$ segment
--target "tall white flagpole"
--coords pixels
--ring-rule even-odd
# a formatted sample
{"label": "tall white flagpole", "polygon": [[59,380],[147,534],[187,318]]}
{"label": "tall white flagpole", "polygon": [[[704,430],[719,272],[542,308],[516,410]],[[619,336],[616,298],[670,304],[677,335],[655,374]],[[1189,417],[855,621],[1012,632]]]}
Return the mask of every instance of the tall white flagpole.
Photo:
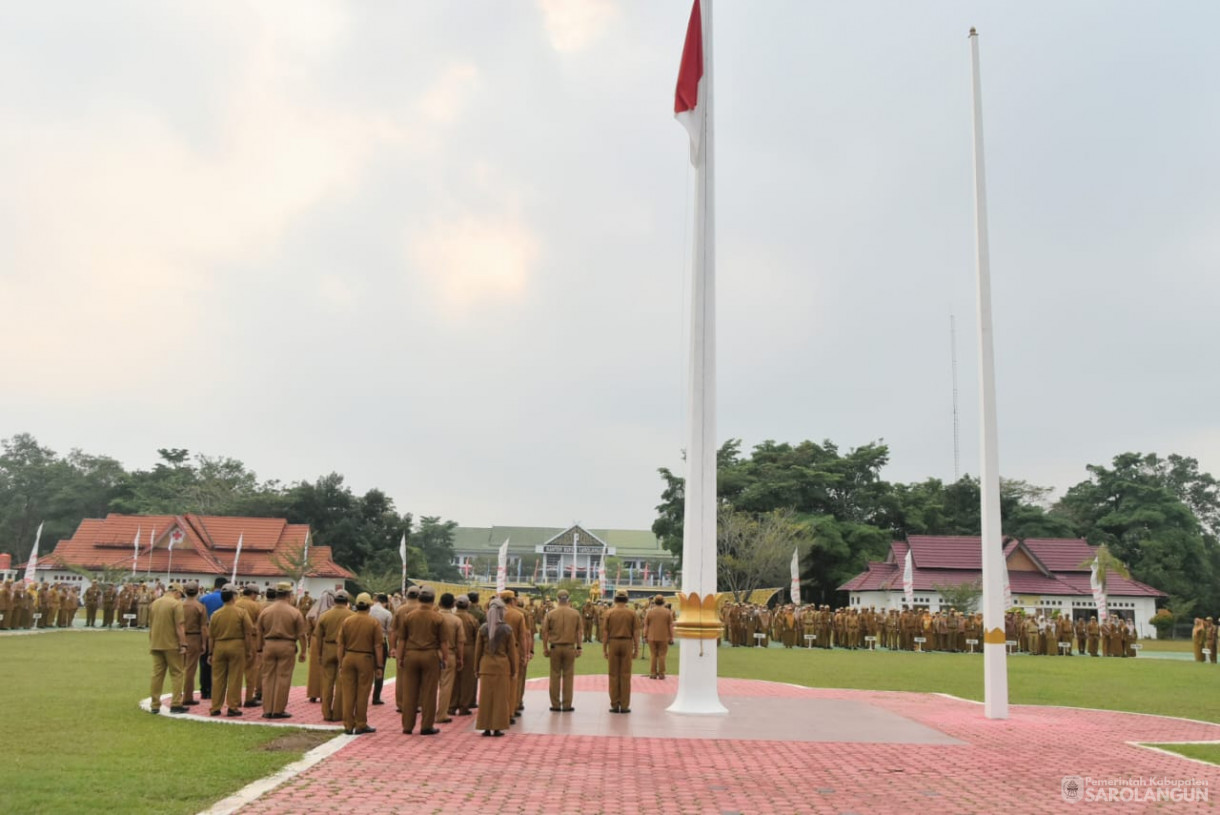
{"label": "tall white flagpole", "polygon": [[1008,719],[1008,690],[1004,617],[1003,580],[1005,566],[1002,549],[997,427],[990,275],[978,37],[973,27],[970,32],[972,68],[978,306],[981,426],[981,465],[980,469],[984,646],[984,712],[988,719]]}
{"label": "tall white flagpole", "polygon": [[[700,25],[702,62],[697,88],[698,130],[692,134],[695,148],[695,201],[688,406],[682,578],[679,619],[674,631],[680,642],[679,688],[668,712],[687,714],[727,714],[718,697],[717,677],[719,621],[715,601],[717,586],[716,424],[715,417],[716,378],[715,351],[715,257],[713,57],[713,27],[712,0],[695,0],[690,26]],[[683,93],[683,72],[691,68],[685,50],[678,92]],[[686,49],[692,48],[689,27]]]}

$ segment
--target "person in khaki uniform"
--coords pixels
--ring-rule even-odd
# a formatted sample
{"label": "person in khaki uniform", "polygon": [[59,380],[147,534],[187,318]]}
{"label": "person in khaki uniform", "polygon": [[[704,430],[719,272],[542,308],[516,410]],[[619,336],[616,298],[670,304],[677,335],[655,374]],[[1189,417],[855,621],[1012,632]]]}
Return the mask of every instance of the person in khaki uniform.
{"label": "person in khaki uniform", "polygon": [[356,612],[344,619],[339,631],[337,643],[340,664],[341,700],[345,733],[350,735],[376,732],[368,725],[367,714],[371,690],[376,675],[381,673],[384,662],[384,637],[382,624],[369,614],[373,599],[365,592],[356,597]]}
{"label": "person in khaki uniform", "polygon": [[543,621],[541,634],[544,656],[550,658],[550,674],[549,687],[552,712],[573,712],[574,665],[576,658],[582,655],[582,642],[586,641],[583,615],[570,606],[570,594],[565,590],[560,590],[557,595],[558,605],[547,614]]}
{"label": "person in khaki uniform", "polygon": [[13,605],[13,597],[11,581],[5,581],[0,587],[0,630],[10,630],[12,627]]}
{"label": "person in khaki uniform", "polygon": [[458,674],[464,668],[465,650],[465,631],[461,621],[454,612],[455,598],[451,593],[443,593],[440,599],[441,613],[443,623],[442,636],[450,652],[454,658],[446,662],[442,668],[439,680],[437,707],[438,715],[436,721],[444,724],[452,721],[450,713],[455,697],[455,685]]}
{"label": "person in khaki uniform", "polygon": [[519,661],[520,649],[515,640],[514,630],[503,620],[507,604],[497,597],[491,600],[486,613],[486,622],[481,624],[476,638],[475,657],[479,682],[479,706],[475,726],[485,737],[502,736],[512,722],[515,687],[514,676],[521,668]]}
{"label": "person in khaki uniform", "polygon": [[[261,668],[256,639],[252,639],[251,646],[247,652],[247,661],[244,667],[245,681],[245,698],[244,707],[258,707],[261,703]],[[237,607],[248,615],[251,624],[250,631],[256,635],[256,628],[255,624],[261,611],[261,606],[257,603],[258,587],[252,584],[245,586],[242,590],[242,594],[236,601]]]}
{"label": "person in khaki uniform", "polygon": [[505,622],[513,628],[516,641],[520,651],[520,669],[516,673],[514,715],[524,709],[523,701],[524,687],[528,664],[532,656],[532,633],[527,633],[528,629],[524,613],[516,607],[517,601],[516,594],[511,590],[507,590],[501,593],[500,597],[505,603]]}
{"label": "person in khaki uniform", "polygon": [[213,672],[213,683],[210,715],[218,717],[226,701],[228,705],[227,715],[231,717],[241,716],[241,694],[244,669],[253,638],[253,627],[246,612],[236,606],[235,601],[237,594],[234,586],[230,584],[222,588],[220,594],[223,605],[208,620],[211,649],[209,658]]}
{"label": "person in khaki uniform", "polygon": [[195,690],[195,678],[200,658],[207,648],[209,630],[207,610],[197,598],[199,586],[197,582],[191,581],[185,585],[186,598],[183,602],[184,624],[187,646],[184,663],[184,678],[183,705],[192,706],[200,703],[194,698]]}
{"label": "person in khaki uniform", "polygon": [[607,612],[603,620],[603,628],[606,638],[602,652],[608,663],[610,713],[630,713],[632,661],[638,655],[639,629],[639,619],[633,610],[627,606],[628,594],[625,589],[617,589],[613,608]]}
{"label": "person in khaki uniform", "polygon": [[338,634],[344,620],[354,613],[348,608],[349,597],[346,591],[340,590],[334,594],[334,606],[319,618],[314,634],[315,638],[320,644],[322,670],[321,691],[321,702],[324,721],[339,721],[342,704],[342,696],[336,697],[336,684],[340,667],[338,659]]}
{"label": "person in khaki uniform", "polygon": [[432,735],[440,732],[433,726],[435,719],[439,677],[442,666],[451,658],[442,634],[443,624],[442,615],[432,606],[436,595],[430,588],[422,588],[419,595],[419,606],[396,625],[396,635],[398,667],[398,681],[404,683],[402,707],[402,728],[404,734],[410,734],[422,710],[420,735]]}
{"label": "person in khaki uniform", "polygon": [[306,662],[308,648],[306,623],[303,616],[293,603],[293,588],[291,582],[285,581],[268,590],[268,597],[275,599],[262,610],[256,623],[258,646],[262,656],[263,719],[282,719],[292,717],[285,710],[291,686],[294,662]]}
{"label": "person in khaki uniform", "polygon": [[[394,611],[389,638],[389,642],[392,656],[399,653],[395,632],[400,629],[406,616],[419,607],[419,586],[410,586],[407,590],[406,597],[403,603]],[[396,710],[401,713],[403,709],[402,701],[405,684],[399,679],[395,684]]]}
{"label": "person in khaki uniform", "polygon": [[650,679],[664,679],[666,674],[666,662],[668,647],[674,643],[674,617],[672,611],[666,607],[664,599],[661,595],[656,595],[652,606],[644,617],[644,637],[648,642],[651,655]]}
{"label": "person in khaki uniform", "polygon": [[451,703],[450,715],[466,716],[471,714],[471,710],[475,703],[477,684],[477,663],[475,659],[475,643],[480,624],[477,619],[470,611],[470,597],[459,595],[456,599],[456,614],[462,624],[465,643],[462,664],[457,680],[456,698]]}
{"label": "person in khaki uniform", "polygon": [[187,649],[180,589],[177,584],[172,584],[167,592],[149,607],[149,648],[154,662],[150,688],[150,713],[157,714],[160,709],[162,691],[167,670],[170,677],[172,692],[170,713],[185,713],[189,709],[183,705],[183,657]]}

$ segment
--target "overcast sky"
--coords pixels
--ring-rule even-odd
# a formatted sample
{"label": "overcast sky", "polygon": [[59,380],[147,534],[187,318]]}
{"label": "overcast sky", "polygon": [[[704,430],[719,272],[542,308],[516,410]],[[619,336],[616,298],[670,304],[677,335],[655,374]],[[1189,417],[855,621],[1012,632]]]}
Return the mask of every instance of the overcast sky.
{"label": "overcast sky", "polygon": [[[381,486],[405,512],[442,515],[465,525],[504,524],[648,528],[660,495],[659,465],[682,469],[692,174],[685,131],[672,119],[673,89],[690,6],[688,0],[487,0],[483,2],[191,3],[80,1],[0,6],[0,437],[27,431],[62,453],[75,446],[147,468],[162,446],[241,458],[262,477],[292,481],[338,470],[358,491]],[[1220,287],[1220,4],[1207,2],[909,3],[720,0],[715,4],[718,156],[719,438],[834,441],[845,449],[882,438],[891,447],[890,481],[954,477],[949,315],[956,314],[962,472],[978,472],[978,412],[968,28],[981,32],[1002,474],[1064,489],[1121,451],[1181,452],[1220,474],[1217,292]]]}

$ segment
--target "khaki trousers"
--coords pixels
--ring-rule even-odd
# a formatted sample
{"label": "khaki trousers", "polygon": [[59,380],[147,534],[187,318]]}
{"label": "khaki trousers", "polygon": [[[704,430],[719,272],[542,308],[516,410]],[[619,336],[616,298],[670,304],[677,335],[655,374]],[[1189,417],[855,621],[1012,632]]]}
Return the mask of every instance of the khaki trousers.
{"label": "khaki trousers", "polygon": [[403,685],[402,726],[404,732],[413,730],[417,719],[417,709],[422,710],[421,730],[431,729],[435,722],[440,665],[436,650],[407,650],[399,663],[398,683]]}
{"label": "khaki trousers", "polygon": [[550,672],[549,689],[552,708],[573,708],[574,669],[576,654],[576,649],[574,645],[550,645]]}
{"label": "khaki trousers", "polygon": [[242,680],[245,662],[245,640],[237,638],[212,643],[212,668],[213,684],[211,698],[211,711],[220,711],[227,701],[227,706],[232,709],[238,709],[241,705]]}
{"label": "khaki trousers", "polygon": [[337,721],[342,712],[342,689],[338,688],[338,696],[336,690],[339,671],[338,646],[334,643],[324,642],[322,646],[322,676],[321,703],[324,720]]}
{"label": "khaki trousers", "polygon": [[340,678],[343,718],[345,730],[349,731],[368,726],[367,713],[372,685],[375,677],[375,656],[370,653],[346,651],[340,669]]}
{"label": "khaki trousers", "polygon": [[454,689],[457,675],[456,666],[456,655],[451,653],[450,659],[440,672],[438,690],[437,712],[442,720],[448,720],[455,698]]}
{"label": "khaki trousers", "polygon": [[185,701],[193,700],[195,691],[195,679],[200,657],[202,653],[202,634],[188,634],[186,635],[187,649],[184,659],[184,666],[183,697]]}
{"label": "khaki trousers", "polygon": [[296,641],[286,640],[264,640],[262,656],[262,671],[263,707],[265,713],[279,714],[284,712],[290,691],[296,653]]}
{"label": "khaki trousers", "polygon": [[607,644],[608,658],[608,671],[610,704],[612,708],[630,708],[633,642],[629,639],[610,639]]}
{"label": "khaki trousers", "polygon": [[171,650],[154,650],[150,651],[153,661],[153,669],[150,688],[150,705],[153,710],[159,710],[165,677],[168,669],[171,684],[172,696],[171,706],[180,706],[183,700],[183,670],[182,657],[176,649]]}
{"label": "khaki trousers", "polygon": [[666,661],[669,644],[666,640],[654,641],[649,641],[651,655],[650,674],[652,676],[664,677],[666,672]]}

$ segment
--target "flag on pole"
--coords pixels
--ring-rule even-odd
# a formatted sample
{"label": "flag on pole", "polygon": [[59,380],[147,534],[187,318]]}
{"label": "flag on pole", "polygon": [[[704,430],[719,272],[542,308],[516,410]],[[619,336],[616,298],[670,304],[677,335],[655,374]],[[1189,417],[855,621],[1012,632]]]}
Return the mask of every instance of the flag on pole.
{"label": "flag on pole", "polygon": [[1102,579],[1099,573],[1099,560],[1095,558],[1092,565],[1090,577],[1090,583],[1097,611],[1098,621],[1102,622],[1106,621],[1108,616],[1107,601],[1104,588],[1102,584]]}
{"label": "flag on pole", "polygon": [[510,538],[506,538],[499,548],[498,553],[498,561],[496,577],[496,589],[497,593],[505,592],[507,577],[507,562],[509,542]]}
{"label": "flag on pole", "polygon": [[1004,607],[1006,612],[1014,606],[1010,583],[1007,563],[1005,560],[1003,574],[1003,591]]}
{"label": "flag on pole", "polygon": [[36,532],[36,536],[32,552],[28,561],[24,575],[24,582],[27,584],[32,584],[36,582],[36,572],[38,561],[38,556],[40,539],[43,528],[45,522],[41,522]]}
{"label": "flag on pole", "polygon": [[155,544],[155,527],[150,529],[149,550],[149,557],[147,571],[148,576],[151,577],[151,565],[153,556],[153,552]]}
{"label": "flag on pole", "polygon": [[304,590],[304,583],[305,577],[309,569],[309,555],[310,529],[311,528],[307,527],[305,539],[302,549],[301,575],[298,581],[297,588],[297,594],[300,595]]}
{"label": "flag on pole", "polygon": [[404,531],[401,537],[399,551],[401,563],[401,578],[400,591],[405,596],[406,591],[407,569],[407,552],[406,533]]}
{"label": "flag on pole", "polygon": [[791,581],[790,592],[791,602],[796,605],[800,605],[800,587],[799,564],[799,549],[795,546],[790,567],[790,577]]}
{"label": "flag on pole", "polygon": [[903,583],[904,599],[906,604],[909,609],[914,609],[913,559],[911,550],[908,543],[908,549],[905,558],[905,562],[903,576]]}
{"label": "flag on pole", "polygon": [[606,587],[606,560],[608,552],[608,546],[604,542],[603,546],[603,550],[599,564],[598,571],[598,580],[600,588],[604,591]]}
{"label": "flag on pole", "polygon": [[133,541],[133,554],[132,577],[136,575],[138,564],[139,545],[141,534],[141,528],[138,526],[136,535]]}
{"label": "flag on pole", "polygon": [[244,532],[239,534],[239,540],[237,544],[232,573],[231,580],[232,583],[236,584],[237,580],[238,564],[244,540]]}
{"label": "flag on pole", "polygon": [[682,54],[675,96],[675,118],[688,131],[690,138],[690,156],[692,165],[699,166],[702,160],[702,145],[705,122],[706,105],[701,103],[705,98],[703,39],[701,10],[699,0],[694,1]]}

